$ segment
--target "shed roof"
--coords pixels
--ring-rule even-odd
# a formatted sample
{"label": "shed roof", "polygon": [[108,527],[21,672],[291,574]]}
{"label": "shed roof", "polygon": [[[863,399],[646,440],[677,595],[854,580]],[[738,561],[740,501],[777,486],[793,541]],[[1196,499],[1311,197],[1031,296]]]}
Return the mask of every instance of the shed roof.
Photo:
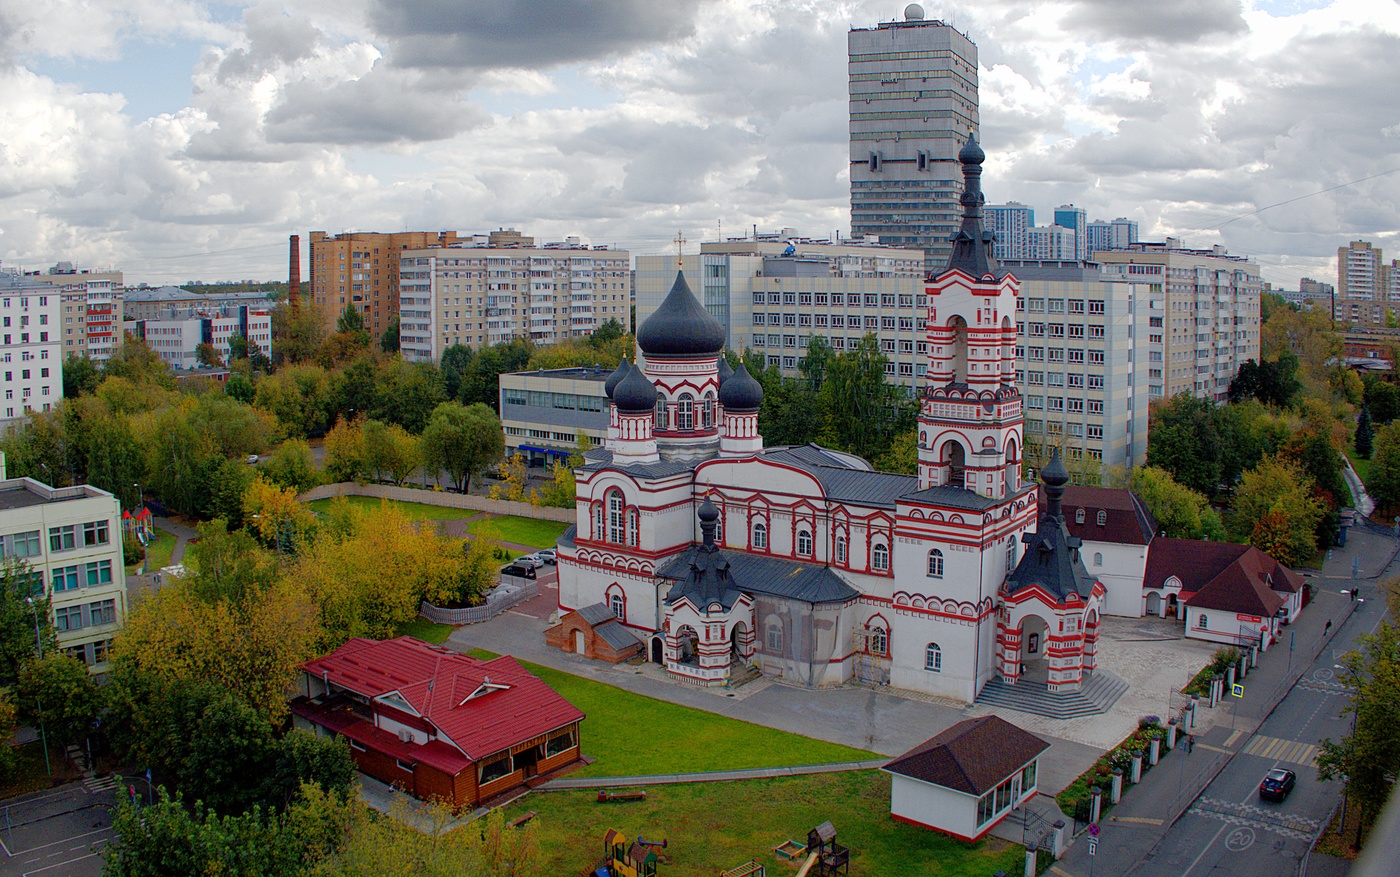
{"label": "shed roof", "polygon": [[975,796],[981,796],[1036,759],[1051,744],[994,715],[963,720],[887,763],[884,770]]}

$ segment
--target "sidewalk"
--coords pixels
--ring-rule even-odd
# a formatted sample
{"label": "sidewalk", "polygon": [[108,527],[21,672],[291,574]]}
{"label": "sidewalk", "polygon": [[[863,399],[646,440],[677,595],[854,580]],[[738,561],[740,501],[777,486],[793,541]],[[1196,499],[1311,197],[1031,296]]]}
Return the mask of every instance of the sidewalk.
{"label": "sidewalk", "polygon": [[771,768],[761,768],[661,775],[578,778],[563,777],[551,780],[538,787],[537,791],[557,791],[593,788],[620,788],[640,786],[695,783],[753,779],[765,779],[803,775],[877,769],[889,762],[886,758],[864,761]]}
{"label": "sidewalk", "polygon": [[[1334,549],[1324,564],[1324,575],[1310,579],[1318,588],[1309,605],[1243,681],[1248,692],[1244,699],[1225,698],[1207,731],[1197,735],[1193,751],[1188,754],[1180,746],[1165,755],[1137,786],[1125,787],[1121,801],[1101,820],[1099,842],[1115,850],[1114,860],[1127,865],[1114,873],[1127,873],[1164,839],[1170,827],[1243,747],[1359,605],[1351,597],[1338,592],[1350,588],[1352,560],[1359,557],[1362,581],[1376,579],[1395,555],[1395,539],[1369,530],[1355,528],[1346,547]],[[1051,872],[1060,876],[1089,874],[1091,863],[1086,844],[1073,843]]]}

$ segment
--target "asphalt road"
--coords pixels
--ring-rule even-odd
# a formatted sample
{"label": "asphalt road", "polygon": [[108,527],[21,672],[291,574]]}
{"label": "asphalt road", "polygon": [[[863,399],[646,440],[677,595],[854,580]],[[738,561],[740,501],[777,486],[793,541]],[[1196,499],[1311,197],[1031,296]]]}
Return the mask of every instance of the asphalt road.
{"label": "asphalt road", "polygon": [[0,861],[0,877],[100,877],[102,866],[101,849],[112,839],[111,808],[114,803],[114,792],[109,789],[90,791],[79,782],[3,801],[5,823],[0,826],[0,847],[5,855]]}
{"label": "asphalt road", "polygon": [[[1168,832],[1162,843],[1129,873],[1167,877],[1273,877],[1296,874],[1301,858],[1341,795],[1341,781],[1320,782],[1313,762],[1321,739],[1338,740],[1350,731],[1350,720],[1339,717],[1350,691],[1335,680],[1338,658],[1357,644],[1357,636],[1375,630],[1384,613],[1384,602],[1376,597],[1374,583],[1361,591],[1370,598],[1354,612],[1330,644],[1238,753]],[[1265,802],[1258,799],[1258,786],[1266,772],[1277,766],[1295,771],[1298,785],[1283,803]]]}

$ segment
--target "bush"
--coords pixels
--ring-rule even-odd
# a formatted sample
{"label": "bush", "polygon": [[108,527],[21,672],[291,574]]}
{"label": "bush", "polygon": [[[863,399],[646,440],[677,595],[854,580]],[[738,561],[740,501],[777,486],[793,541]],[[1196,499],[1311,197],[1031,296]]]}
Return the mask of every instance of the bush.
{"label": "bush", "polygon": [[1113,770],[1118,767],[1126,774],[1130,771],[1133,752],[1143,752],[1142,770],[1144,775],[1151,767],[1146,758],[1151,739],[1163,736],[1164,729],[1158,716],[1145,716],[1140,719],[1139,728],[1117,746],[1107,752],[1056,796],[1057,804],[1066,815],[1073,816],[1078,803],[1091,795],[1093,788],[1099,788],[1105,794],[1101,804],[1101,812],[1106,813],[1111,805],[1107,796],[1111,790]]}
{"label": "bush", "polygon": [[1190,695],[1208,696],[1211,677],[1217,675],[1223,675],[1229,667],[1237,663],[1241,656],[1240,650],[1231,647],[1221,647],[1215,652],[1210,663],[1197,674],[1187,686],[1183,688],[1183,693]]}
{"label": "bush", "polygon": [[123,539],[123,562],[124,566],[131,566],[139,564],[143,561],[144,554],[143,547],[137,539],[133,537]]}

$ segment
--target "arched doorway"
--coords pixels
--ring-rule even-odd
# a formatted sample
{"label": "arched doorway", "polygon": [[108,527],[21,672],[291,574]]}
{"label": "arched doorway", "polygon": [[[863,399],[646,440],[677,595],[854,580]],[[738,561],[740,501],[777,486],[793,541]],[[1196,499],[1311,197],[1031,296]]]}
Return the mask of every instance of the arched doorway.
{"label": "arched doorway", "polygon": [[690,625],[683,625],[677,632],[677,658],[680,663],[691,664],[698,664],[698,648],[699,638],[697,633]]}
{"label": "arched doorway", "polygon": [[1047,657],[1049,628],[1046,622],[1037,615],[1029,615],[1021,623],[1021,658],[1022,670],[1019,683],[1044,685],[1048,683],[1048,662]]}
{"label": "arched doorway", "polygon": [[961,444],[953,439],[945,442],[940,452],[940,461],[948,467],[948,485],[956,487],[964,487],[965,451]]}
{"label": "arched doorway", "polygon": [[731,663],[747,665],[747,659],[745,645],[748,629],[746,624],[741,621],[735,624],[731,634]]}
{"label": "arched doorway", "polygon": [[1149,592],[1146,598],[1146,614],[1149,616],[1160,617],[1162,614],[1162,600],[1159,594],[1153,592]]}
{"label": "arched doorway", "polygon": [[586,652],[585,635],[583,629],[575,629],[573,637],[574,652],[583,656]]}
{"label": "arched doorway", "polygon": [[664,646],[663,639],[658,636],[651,639],[651,659],[653,663],[664,664]]}

